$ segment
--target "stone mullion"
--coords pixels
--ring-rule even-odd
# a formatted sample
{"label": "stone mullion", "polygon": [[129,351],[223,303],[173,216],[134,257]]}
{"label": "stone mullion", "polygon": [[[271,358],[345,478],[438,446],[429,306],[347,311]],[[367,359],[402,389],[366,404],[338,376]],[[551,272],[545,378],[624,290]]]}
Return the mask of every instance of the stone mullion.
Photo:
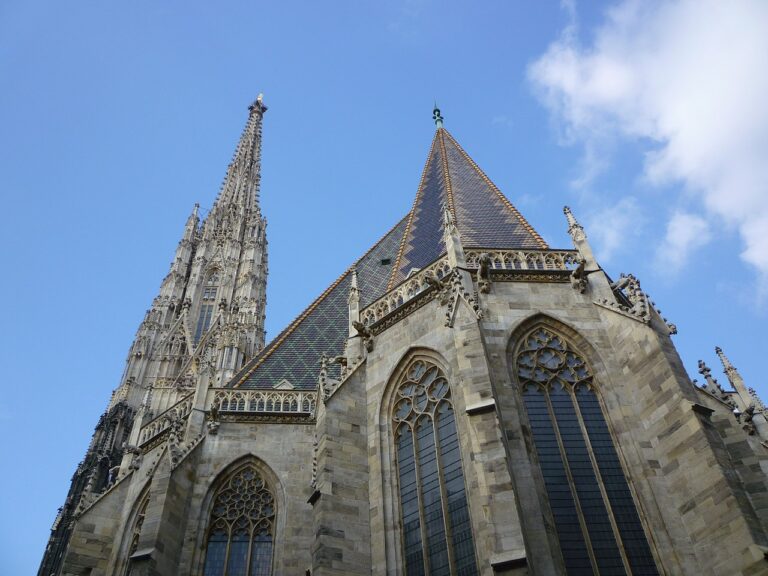
{"label": "stone mullion", "polygon": [[571,400],[574,406],[582,435],[598,482],[598,486],[606,508],[611,526],[618,545],[619,552],[628,575],[633,573],[625,550],[624,545],[605,487],[601,471],[596,459],[585,423],[577,400],[575,396],[575,389],[569,390]]}
{"label": "stone mullion", "polygon": [[251,572],[252,551],[254,535],[254,531],[255,527],[254,524],[250,518],[247,518],[250,526],[249,535],[249,543],[246,561],[246,576],[250,576]]}
{"label": "stone mullion", "polygon": [[422,415],[416,419],[411,429],[413,440],[414,464],[414,471],[416,479],[416,488],[419,506],[420,531],[421,535],[422,551],[425,574],[430,574],[429,555],[426,523],[422,481],[419,457],[418,448],[417,424],[419,420],[426,416]]}
{"label": "stone mullion", "polygon": [[[443,519],[445,530],[445,537],[449,563],[449,570],[452,575],[456,573],[451,523],[449,515],[447,494],[445,486],[444,469],[442,463],[440,452],[440,441],[437,428],[437,419],[433,415],[432,420],[432,426],[434,438],[435,456],[438,475],[441,501],[441,505],[443,512]],[[436,417],[439,404],[445,401],[449,403],[445,398],[438,400],[434,407],[434,414]]]}
{"label": "stone mullion", "polygon": [[595,575],[599,575],[599,570],[590,539],[589,533],[575,486],[575,484],[559,429],[549,394],[549,389],[553,384],[551,380],[543,391],[550,418],[558,445],[565,472],[567,476],[572,497],[577,512],[579,523],[581,527],[588,555]]}
{"label": "stone mullion", "polygon": [[[231,545],[232,541],[232,531],[233,527],[231,523],[227,520],[228,530],[228,537],[226,550],[225,555],[225,559],[223,572],[222,576],[227,574],[229,566],[230,554]],[[207,552],[207,546],[206,548],[206,554]]]}

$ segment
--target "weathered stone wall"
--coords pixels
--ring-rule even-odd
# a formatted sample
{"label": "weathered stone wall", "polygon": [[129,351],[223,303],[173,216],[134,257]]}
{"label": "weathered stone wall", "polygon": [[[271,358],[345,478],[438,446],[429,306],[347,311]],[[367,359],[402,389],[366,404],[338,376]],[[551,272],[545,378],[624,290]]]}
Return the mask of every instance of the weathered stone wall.
{"label": "weathered stone wall", "polygon": [[62,574],[68,576],[98,574],[109,574],[109,564],[118,536],[122,531],[124,523],[123,511],[129,496],[131,483],[127,480],[115,486],[88,509],[76,520],[63,563]]}
{"label": "weathered stone wall", "polygon": [[365,370],[362,366],[346,380],[341,388],[324,403],[318,407],[316,432],[317,436],[317,476],[316,491],[313,495],[313,523],[315,538],[312,548],[313,565],[312,573],[321,576],[333,574],[370,574],[371,558],[369,483],[369,470],[366,438],[368,429],[364,378]]}

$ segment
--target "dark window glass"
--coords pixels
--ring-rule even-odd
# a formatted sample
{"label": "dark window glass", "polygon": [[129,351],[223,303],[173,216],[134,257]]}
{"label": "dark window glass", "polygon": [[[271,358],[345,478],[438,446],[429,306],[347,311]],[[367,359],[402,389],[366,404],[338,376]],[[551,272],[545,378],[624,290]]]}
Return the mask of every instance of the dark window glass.
{"label": "dark window glass", "polygon": [[633,573],[639,576],[654,576],[658,573],[630,491],[597,398],[593,392],[584,386],[578,386],[575,391],[577,400],[608,497]]}
{"label": "dark window glass", "polygon": [[414,454],[413,436],[410,427],[406,424],[401,424],[398,431],[398,450],[397,454],[399,470],[401,509],[403,517],[403,540],[407,575],[423,575],[424,565],[421,536],[421,528]]}
{"label": "dark window glass", "polygon": [[271,534],[265,532],[255,536],[252,543],[250,576],[269,576],[271,573],[272,547],[272,539]]}
{"label": "dark window glass", "polygon": [[[523,399],[567,571],[571,574],[593,574],[588,552],[592,557],[601,575],[624,575],[628,566],[634,575],[657,576],[658,572],[633,499],[597,397],[592,388],[592,376],[583,358],[571,350],[564,339],[541,327],[528,334],[516,361],[517,374],[523,389]],[[622,558],[620,547],[627,559]]]}
{"label": "dark window glass", "polygon": [[472,533],[453,409],[450,403],[450,388],[446,379],[438,367],[420,359],[411,363],[399,385],[393,413],[402,523],[403,529],[402,537],[406,576],[456,576],[473,576],[477,574]]}
{"label": "dark window glass", "polygon": [[556,421],[585,522],[588,528],[590,541],[601,576],[621,576],[626,574],[613,531],[581,430],[572,400],[572,395],[556,383],[550,392],[550,397]]}
{"label": "dark window glass", "polygon": [[216,529],[211,534],[209,538],[208,543],[204,573],[205,576],[219,576],[223,574],[225,565],[228,542],[228,534],[222,529]]}
{"label": "dark window glass", "polygon": [[420,420],[416,429],[420,475],[421,479],[422,502],[428,554],[430,575],[438,576],[450,573],[448,558],[446,537],[442,506],[442,501],[434,440],[434,434],[431,417],[423,416]]}
{"label": "dark window glass", "polygon": [[202,304],[194,338],[195,343],[198,343],[209,327],[213,314],[214,304]]}
{"label": "dark window glass", "polygon": [[470,520],[464,490],[464,486],[458,442],[453,412],[450,403],[443,401],[438,405],[437,416],[438,441],[440,448],[440,455],[452,535],[454,558],[457,575],[474,574],[476,565]]}
{"label": "dark window glass", "polygon": [[592,568],[566,472],[561,456],[555,432],[551,421],[544,394],[536,387],[530,385],[524,393],[524,400],[538,457],[546,488],[566,568],[570,574],[592,574]]}
{"label": "dark window glass", "polygon": [[[234,533],[230,544],[229,557],[227,567],[227,576],[247,576],[246,569],[247,571],[248,552],[250,541],[250,535],[246,528],[240,528]],[[247,524],[247,521],[242,524]]]}

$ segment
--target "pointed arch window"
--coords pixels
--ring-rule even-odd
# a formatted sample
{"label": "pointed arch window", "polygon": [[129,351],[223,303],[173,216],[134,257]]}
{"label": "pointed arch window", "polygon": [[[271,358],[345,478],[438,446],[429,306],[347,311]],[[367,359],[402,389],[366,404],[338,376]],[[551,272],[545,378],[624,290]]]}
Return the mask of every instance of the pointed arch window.
{"label": "pointed arch window", "polygon": [[133,526],[131,533],[130,540],[126,557],[127,559],[127,566],[125,572],[126,576],[131,576],[132,572],[131,557],[138,549],[140,535],[144,522],[149,502],[149,498],[150,494],[148,488],[143,495],[139,499],[136,515],[133,521]]}
{"label": "pointed arch window", "polygon": [[406,576],[441,575],[457,575],[468,576],[477,574],[473,537],[471,527],[454,413],[448,380],[438,366],[421,359],[416,359],[407,368],[397,388],[393,417],[402,529],[401,539]]}
{"label": "pointed arch window", "polygon": [[516,357],[516,370],[531,431],[566,569],[569,574],[631,575],[656,576],[658,572],[634,501],[596,393],[593,377],[586,362],[561,336],[540,326],[527,335]]}
{"label": "pointed arch window", "polygon": [[199,316],[195,332],[194,341],[197,344],[208,329],[212,319],[219,288],[220,280],[219,272],[215,271],[209,275],[203,288],[200,310]]}
{"label": "pointed arch window", "polygon": [[274,544],[274,529],[276,512],[274,496],[263,478],[251,463],[240,467],[227,477],[219,487],[215,495],[207,536],[204,576],[269,576],[272,572],[272,560]]}

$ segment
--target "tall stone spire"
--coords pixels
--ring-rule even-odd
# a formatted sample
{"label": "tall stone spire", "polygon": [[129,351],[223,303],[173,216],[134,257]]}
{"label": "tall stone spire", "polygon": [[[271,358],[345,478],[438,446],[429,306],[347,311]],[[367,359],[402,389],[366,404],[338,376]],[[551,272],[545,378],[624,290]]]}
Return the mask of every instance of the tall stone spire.
{"label": "tall stone spire", "polygon": [[214,330],[216,336],[207,339],[207,346],[215,345],[224,351],[221,358],[216,361],[217,381],[221,383],[264,346],[264,325],[266,297],[267,258],[266,219],[262,217],[259,204],[262,126],[263,116],[267,109],[260,94],[250,107],[248,120],[228,169],[220,192],[202,227],[202,237],[197,249],[191,272],[187,295],[190,300],[190,328],[196,349],[209,331]]}
{"label": "tall stone spire", "polygon": [[54,525],[48,547],[40,569],[41,576],[57,573],[69,539],[73,518],[134,466],[135,455],[140,453],[140,427],[162,415],[167,409],[212,385],[221,385],[250,358],[263,348],[266,295],[267,259],[266,220],[261,216],[259,203],[262,121],[266,108],[260,95],[249,108],[249,117],[214,205],[201,225],[197,203],[187,219],[167,275],[162,281],[159,292],[140,325],[128,355],[123,376],[95,430],[91,445],[76,472],[66,501]]}
{"label": "tall stone spire", "polygon": [[218,197],[211,211],[212,213],[223,208],[236,206],[239,210],[260,212],[259,205],[261,158],[262,121],[267,108],[263,101],[263,95],[259,94],[255,101],[249,107],[249,117],[246,125],[229,166]]}

